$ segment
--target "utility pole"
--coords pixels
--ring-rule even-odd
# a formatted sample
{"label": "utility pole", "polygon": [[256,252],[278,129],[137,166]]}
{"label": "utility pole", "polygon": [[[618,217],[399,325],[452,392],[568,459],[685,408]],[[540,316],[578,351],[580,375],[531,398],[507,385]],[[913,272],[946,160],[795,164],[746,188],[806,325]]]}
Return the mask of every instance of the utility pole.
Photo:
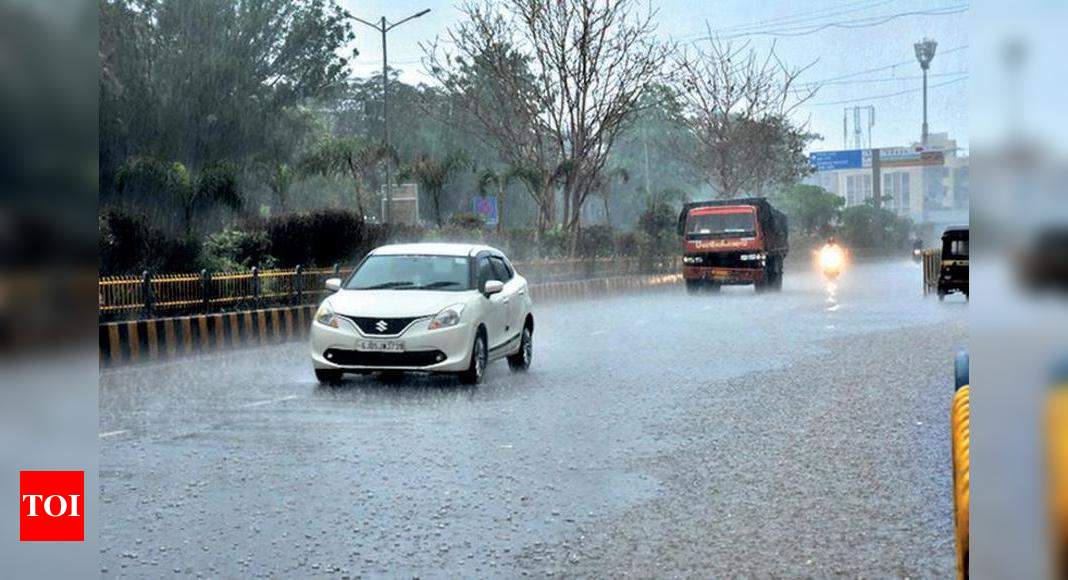
{"label": "utility pole", "polygon": [[[346,12],[346,17],[371,27],[381,34],[382,52],[382,68],[383,118],[383,145],[388,149],[390,144],[389,121],[388,86],[387,33],[394,28],[406,22],[422,16],[430,12],[430,8],[419,12],[392,24],[391,25],[383,15],[377,24],[362,19]],[[390,223],[391,219],[392,205],[391,161],[387,155],[385,161],[386,208],[383,217],[383,223]]]}
{"label": "utility pole", "polygon": [[937,42],[931,39],[925,38],[921,41],[914,44],[915,54],[923,72],[923,119],[921,143],[926,149],[928,142],[928,137],[929,133],[928,128],[927,103],[928,71],[931,62],[935,54],[937,46]]}

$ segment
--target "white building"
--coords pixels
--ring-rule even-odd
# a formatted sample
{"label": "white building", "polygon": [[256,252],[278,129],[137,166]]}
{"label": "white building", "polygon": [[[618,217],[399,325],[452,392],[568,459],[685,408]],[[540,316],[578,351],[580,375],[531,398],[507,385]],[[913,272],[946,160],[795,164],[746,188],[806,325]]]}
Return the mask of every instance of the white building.
{"label": "white building", "polygon": [[968,224],[968,206],[970,199],[969,158],[960,154],[956,144],[946,133],[931,134],[926,149],[917,142],[910,146],[860,150],[813,152],[810,157],[817,170],[806,179],[806,183],[820,186],[844,198],[847,207],[866,203],[875,196],[874,179],[878,179],[882,206],[912,220],[919,228],[922,236],[929,228],[927,235],[939,235],[945,225]]}

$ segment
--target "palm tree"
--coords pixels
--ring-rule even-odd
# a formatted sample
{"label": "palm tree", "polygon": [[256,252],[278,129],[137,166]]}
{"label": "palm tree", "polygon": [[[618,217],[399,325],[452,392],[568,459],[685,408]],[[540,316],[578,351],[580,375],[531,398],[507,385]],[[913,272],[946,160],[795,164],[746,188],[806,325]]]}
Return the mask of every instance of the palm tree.
{"label": "palm tree", "polygon": [[194,179],[186,166],[179,162],[166,162],[150,158],[139,157],[128,160],[117,173],[116,186],[120,194],[142,189],[178,205],[182,213],[182,229],[186,236],[191,234],[194,215],[199,212],[220,205],[236,211],[242,207],[244,200],[238,186],[235,166],[228,162],[214,162],[204,166]]}
{"label": "palm tree", "polygon": [[330,137],[319,142],[301,159],[300,168],[305,175],[321,175],[327,177],[347,177],[352,179],[354,184],[356,208],[361,218],[366,216],[364,201],[364,178],[367,172],[383,161],[395,161],[397,157],[394,148],[378,143],[369,142],[354,136]]}
{"label": "palm tree", "polygon": [[423,153],[412,162],[402,167],[398,174],[398,179],[414,179],[430,196],[434,205],[435,221],[439,227],[443,225],[441,210],[441,196],[445,186],[459,171],[470,167],[470,160],[465,152],[453,152],[440,159],[434,158]]}

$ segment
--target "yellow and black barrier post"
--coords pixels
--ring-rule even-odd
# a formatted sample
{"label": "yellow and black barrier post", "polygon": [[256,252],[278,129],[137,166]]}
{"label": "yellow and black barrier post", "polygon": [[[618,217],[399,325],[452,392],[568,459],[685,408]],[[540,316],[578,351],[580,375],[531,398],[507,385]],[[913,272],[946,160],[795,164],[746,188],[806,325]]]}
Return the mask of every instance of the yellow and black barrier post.
{"label": "yellow and black barrier post", "polygon": [[955,360],[955,392],[953,398],[950,418],[953,466],[954,511],[957,560],[957,577],[963,579],[969,577],[969,527],[970,505],[970,391],[969,358],[967,353],[960,353]]}

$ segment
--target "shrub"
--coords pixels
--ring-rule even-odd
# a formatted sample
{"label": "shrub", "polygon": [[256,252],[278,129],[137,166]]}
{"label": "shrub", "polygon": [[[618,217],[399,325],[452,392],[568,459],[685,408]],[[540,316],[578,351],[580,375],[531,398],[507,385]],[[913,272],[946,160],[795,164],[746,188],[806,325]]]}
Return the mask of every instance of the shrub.
{"label": "shrub", "polygon": [[214,271],[234,271],[247,270],[254,266],[261,268],[269,268],[274,266],[276,262],[275,258],[270,254],[271,243],[265,231],[261,229],[250,231],[238,229],[227,228],[222,231],[209,236],[204,243],[203,252],[203,260],[206,267]]}
{"label": "shrub", "polygon": [[473,213],[457,213],[450,216],[448,220],[448,225],[457,228],[469,230],[477,229],[481,229],[485,227],[485,221],[481,215]]}
{"label": "shrub", "polygon": [[265,224],[266,234],[270,242],[270,253],[276,258],[278,266],[289,268],[297,265],[312,266],[328,266],[336,263],[356,260],[367,252],[376,240],[369,236],[364,221],[356,212],[337,209],[326,209],[304,214],[283,214],[269,218]]}
{"label": "shrub", "polygon": [[639,229],[648,239],[641,253],[645,255],[652,255],[657,256],[670,254],[678,251],[676,227],[677,223],[677,211],[668,203],[662,200],[650,199],[639,218]]}
{"label": "shrub", "polygon": [[99,272],[105,275],[138,274],[145,270],[155,273],[183,272],[197,270],[202,267],[199,242],[195,238],[183,237],[171,237],[148,225],[144,218],[112,207],[101,212],[98,221],[99,238],[98,242]]}
{"label": "shrub", "polygon": [[616,248],[614,247],[613,232],[610,226],[603,224],[594,224],[582,228],[578,241],[577,252],[580,257],[588,258],[597,257],[605,257],[610,256],[616,253]]}

